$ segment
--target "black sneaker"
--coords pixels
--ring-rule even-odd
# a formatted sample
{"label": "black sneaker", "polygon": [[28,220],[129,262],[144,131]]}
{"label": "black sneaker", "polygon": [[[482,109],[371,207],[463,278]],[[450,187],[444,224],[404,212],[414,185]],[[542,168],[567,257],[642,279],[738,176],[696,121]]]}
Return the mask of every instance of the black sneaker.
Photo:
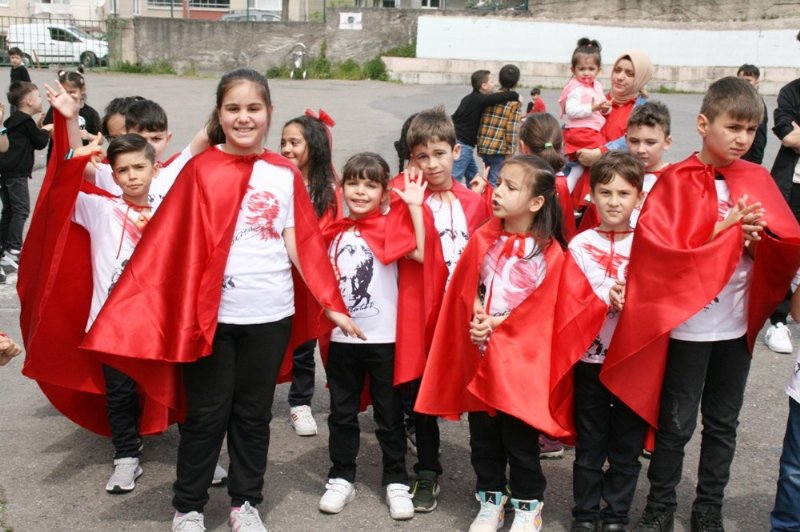
{"label": "black sneaker", "polygon": [[432,471],[420,470],[413,485],[411,492],[415,512],[419,512],[423,513],[432,512],[437,506],[438,502],[437,498],[440,491],[440,487],[438,481],[438,474]]}
{"label": "black sneaker", "polygon": [[599,527],[599,522],[591,521],[580,521],[574,520],[571,525],[570,532],[597,532]]}
{"label": "black sneaker", "polygon": [[639,520],[635,525],[634,532],[646,532],[650,531],[665,532],[672,532],[674,527],[674,511],[666,509],[658,509],[648,504]]}
{"label": "black sneaker", "polygon": [[691,521],[691,532],[724,532],[722,517],[720,511],[717,509],[709,509],[704,513],[696,512],[692,512]]}

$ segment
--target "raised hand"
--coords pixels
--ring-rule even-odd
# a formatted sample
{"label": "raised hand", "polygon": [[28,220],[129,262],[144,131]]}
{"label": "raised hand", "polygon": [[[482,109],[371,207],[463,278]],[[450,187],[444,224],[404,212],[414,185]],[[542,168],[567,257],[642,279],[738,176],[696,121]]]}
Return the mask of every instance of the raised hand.
{"label": "raised hand", "polygon": [[44,85],[48,101],[53,108],[57,110],[67,119],[77,116],[80,108],[80,101],[78,97],[73,97],[66,91],[61,83],[56,81],[55,88],[46,84]]}
{"label": "raised hand", "polygon": [[403,171],[404,179],[404,190],[392,189],[408,206],[422,206],[425,197],[425,193],[428,183],[424,180],[422,171],[415,167],[408,167]]}

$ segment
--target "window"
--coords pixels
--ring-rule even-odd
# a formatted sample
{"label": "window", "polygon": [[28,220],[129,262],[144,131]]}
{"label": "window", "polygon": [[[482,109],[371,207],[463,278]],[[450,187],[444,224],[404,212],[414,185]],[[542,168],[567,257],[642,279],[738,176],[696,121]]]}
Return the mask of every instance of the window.
{"label": "window", "polygon": [[[188,0],[188,5],[189,9],[206,9],[210,8],[217,9],[230,9],[230,0]],[[177,9],[181,9],[182,5],[182,0],[147,0],[148,6],[155,7],[169,7],[171,6]]]}
{"label": "window", "polygon": [[49,28],[52,41],[67,42],[78,42],[78,39],[68,32],[61,28]]}

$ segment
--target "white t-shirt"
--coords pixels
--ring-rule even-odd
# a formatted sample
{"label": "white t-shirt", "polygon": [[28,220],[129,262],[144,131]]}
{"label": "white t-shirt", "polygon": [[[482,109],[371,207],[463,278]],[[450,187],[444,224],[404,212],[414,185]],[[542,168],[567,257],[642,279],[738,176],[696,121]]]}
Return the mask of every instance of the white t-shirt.
{"label": "white t-shirt", "polygon": [[115,196],[122,196],[123,192],[121,188],[116,183],[113,178],[111,166],[106,163],[99,163],[95,171],[95,185],[105,190]]}
{"label": "white t-shirt", "polygon": [[291,270],[291,264],[283,239],[283,229],[294,227],[294,177],[291,170],[259,160],[254,165],[247,192],[243,198],[223,278],[222,296],[218,314],[218,322],[233,324],[250,324],[274,322],[294,314],[294,289]]}
{"label": "white t-shirt", "polygon": [[532,256],[535,246],[533,238],[528,236],[524,242],[523,257],[518,256],[521,240],[514,241],[510,256],[503,253],[503,249],[509,239],[508,235],[503,234],[498,239],[488,250],[483,260],[480,275],[479,295],[483,303],[486,313],[493,316],[502,316],[507,315],[527,298],[544,280],[546,273],[546,265],[543,253],[539,252]]}
{"label": "white t-shirt", "polygon": [[174,184],[178,176],[185,165],[192,157],[190,146],[187,146],[167,165],[160,168],[159,172],[152,181],[148,197],[154,209],[158,208],[166,195]]}
{"label": "white t-shirt", "polygon": [[86,229],[90,233],[91,245],[93,284],[92,302],[86,328],[89,329],[121,274],[141,237],[147,211],[141,212],[129,206],[122,198],[112,198],[79,192],[71,219]]}
{"label": "white t-shirt", "polygon": [[624,281],[626,277],[633,237],[632,233],[625,235],[622,239],[615,240],[612,254],[612,242],[599,233],[594,228],[578,234],[569,244],[569,249],[577,264],[584,273],[595,293],[608,307],[605,321],[593,343],[587,350],[581,360],[590,363],[603,363],[611,340],[619,320],[619,312],[610,305],[610,298],[609,291],[615,285],[616,281]]}
{"label": "white t-shirt", "polygon": [[443,257],[448,269],[448,275],[447,284],[466,245],[469,237],[468,225],[464,211],[458,199],[454,197],[451,203],[443,202],[439,194],[432,194],[426,199],[426,203],[433,213],[434,221],[442,247]]}
{"label": "white t-shirt", "polygon": [[[394,343],[396,339],[396,331],[398,296],[398,271],[396,261],[384,266],[375,256],[365,240],[355,230],[348,230],[336,236],[331,243],[328,252],[337,277],[341,294],[350,316],[366,337],[369,344]],[[332,333],[331,341],[345,343],[365,343],[361,339],[346,336],[337,327]]]}
{"label": "white t-shirt", "polygon": [[[160,168],[159,172],[152,181],[148,195],[149,201],[153,209],[157,209],[164,197],[171,188],[180,172],[188,161],[192,158],[190,146],[186,146],[183,151],[166,166]],[[121,196],[123,193],[122,189],[117,185],[113,178],[111,166],[106,163],[100,163],[95,170],[95,185],[105,190],[116,196]]]}
{"label": "white t-shirt", "polygon": [[630,221],[630,227],[635,228],[640,214],[649,193],[652,189],[657,180],[657,175],[650,173],[645,173],[643,181],[643,190],[644,196],[641,204],[632,211]]}
{"label": "white t-shirt", "polygon": [[[747,330],[747,312],[749,293],[753,267],[753,261],[749,254],[742,248],[741,256],[734,272],[721,292],[701,310],[671,332],[670,338],[688,341],[703,342],[735,339],[744,335]],[[730,197],[730,192],[726,182],[721,179],[715,179],[718,202],[718,221],[723,220],[734,205]]]}

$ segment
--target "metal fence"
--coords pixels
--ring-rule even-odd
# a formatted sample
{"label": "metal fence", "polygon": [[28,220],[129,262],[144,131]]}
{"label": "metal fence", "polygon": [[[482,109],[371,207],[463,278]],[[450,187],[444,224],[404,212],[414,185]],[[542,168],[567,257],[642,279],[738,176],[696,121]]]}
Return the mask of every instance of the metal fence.
{"label": "metal fence", "polygon": [[24,63],[28,66],[71,65],[81,64],[88,68],[107,65],[109,55],[105,20],[79,20],[70,18],[6,17],[0,17],[0,64],[9,65],[8,49],[14,47],[22,50]]}

